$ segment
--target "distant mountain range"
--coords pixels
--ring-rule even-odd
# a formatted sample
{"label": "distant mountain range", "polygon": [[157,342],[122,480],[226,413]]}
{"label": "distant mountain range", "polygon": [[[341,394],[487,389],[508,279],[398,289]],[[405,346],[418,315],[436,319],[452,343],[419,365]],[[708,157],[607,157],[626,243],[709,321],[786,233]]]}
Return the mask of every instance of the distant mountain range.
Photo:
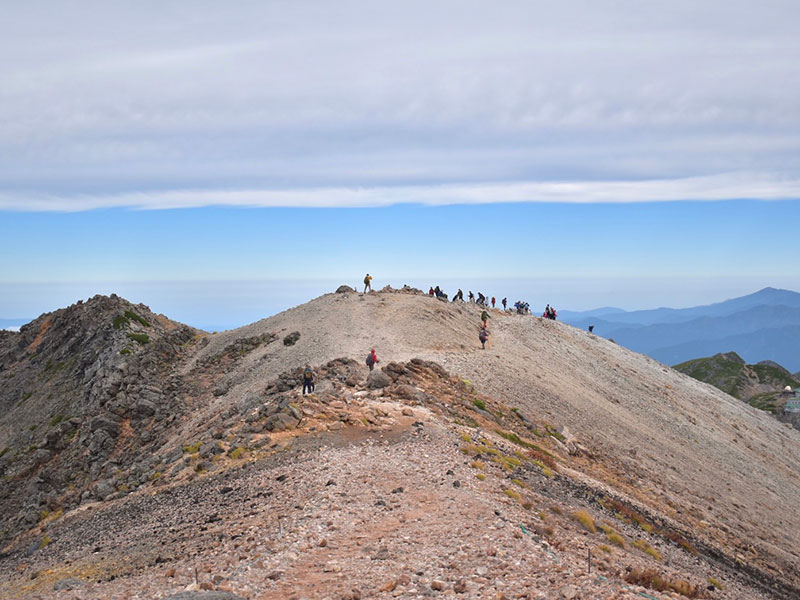
{"label": "distant mountain range", "polygon": [[560,316],[565,322],[584,329],[594,324],[594,334],[614,339],[617,343],[671,365],[700,357],[734,351],[750,364],[771,360],[793,371],[800,371],[800,293],[772,288],[765,288],[753,294],[713,304],[682,309],[662,308],[629,312],[610,307],[583,312],[562,311]]}

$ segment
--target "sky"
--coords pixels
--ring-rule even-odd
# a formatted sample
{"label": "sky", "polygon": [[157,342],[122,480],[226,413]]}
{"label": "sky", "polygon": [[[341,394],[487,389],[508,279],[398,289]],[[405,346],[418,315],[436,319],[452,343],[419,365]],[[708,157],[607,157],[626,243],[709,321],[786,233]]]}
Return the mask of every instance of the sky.
{"label": "sky", "polygon": [[800,203],[800,5],[791,1],[722,1],[653,3],[597,0],[563,2],[234,2],[5,2],[0,67],[0,318],[30,318],[98,293],[114,292],[196,326],[215,330],[245,324],[372,274],[377,284],[464,287],[576,310],[612,305],[628,309],[702,304],[773,287],[800,290],[797,231]]}

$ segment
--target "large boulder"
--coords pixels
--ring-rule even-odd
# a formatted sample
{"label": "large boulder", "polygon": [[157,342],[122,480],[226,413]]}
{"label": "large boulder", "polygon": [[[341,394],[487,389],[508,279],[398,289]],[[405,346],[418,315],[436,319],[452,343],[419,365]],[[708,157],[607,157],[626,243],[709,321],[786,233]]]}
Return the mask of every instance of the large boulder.
{"label": "large boulder", "polygon": [[294,331],[284,337],[283,342],[284,346],[291,346],[295,344],[299,340],[301,336],[300,332]]}
{"label": "large boulder", "polygon": [[299,420],[296,419],[288,414],[281,412],[279,412],[267,418],[265,423],[265,427],[268,431],[277,432],[296,428],[299,424]]}
{"label": "large boulder", "polygon": [[392,382],[388,375],[387,375],[380,370],[371,371],[367,379],[367,386],[371,389],[377,389],[384,388],[390,385]]}
{"label": "large boulder", "polygon": [[336,289],[336,293],[339,294],[351,293],[355,293],[354,289],[346,285],[341,285]]}
{"label": "large boulder", "polygon": [[163,600],[246,600],[245,598],[229,592],[213,591],[184,591],[167,597]]}

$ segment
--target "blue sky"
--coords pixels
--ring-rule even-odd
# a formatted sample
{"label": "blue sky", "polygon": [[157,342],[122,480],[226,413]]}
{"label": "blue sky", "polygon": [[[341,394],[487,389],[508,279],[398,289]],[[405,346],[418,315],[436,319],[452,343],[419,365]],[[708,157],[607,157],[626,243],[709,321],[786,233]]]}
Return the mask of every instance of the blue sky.
{"label": "blue sky", "polygon": [[800,290],[795,228],[800,207],[800,4],[787,0],[647,3],[637,1],[505,2],[502,7],[479,2],[237,2],[234,8],[214,2],[144,1],[133,4],[88,1],[20,3],[5,6],[0,61],[0,317],[30,317],[99,292],[116,291],[178,319],[211,328],[237,325],[305,300],[340,282],[357,283],[368,269],[380,284],[481,283],[494,277],[505,294],[577,310],[611,303],[626,308],[692,305],[747,293],[768,285]]}

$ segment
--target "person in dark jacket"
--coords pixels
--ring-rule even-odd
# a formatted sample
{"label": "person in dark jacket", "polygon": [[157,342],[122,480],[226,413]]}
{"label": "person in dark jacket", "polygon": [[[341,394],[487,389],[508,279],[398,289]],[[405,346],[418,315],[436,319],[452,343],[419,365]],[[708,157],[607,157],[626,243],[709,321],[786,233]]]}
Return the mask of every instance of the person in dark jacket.
{"label": "person in dark jacket", "polygon": [[313,393],[314,389],[314,375],[313,371],[309,365],[306,365],[303,374],[303,387],[302,394],[306,396],[306,393]]}
{"label": "person in dark jacket", "polygon": [[507,310],[507,299],[505,296],[502,300],[503,309],[506,310]]}
{"label": "person in dark jacket", "polygon": [[479,335],[479,339],[482,345],[482,349],[485,349],[485,343],[487,342],[489,334],[488,330],[485,326],[481,328]]}

